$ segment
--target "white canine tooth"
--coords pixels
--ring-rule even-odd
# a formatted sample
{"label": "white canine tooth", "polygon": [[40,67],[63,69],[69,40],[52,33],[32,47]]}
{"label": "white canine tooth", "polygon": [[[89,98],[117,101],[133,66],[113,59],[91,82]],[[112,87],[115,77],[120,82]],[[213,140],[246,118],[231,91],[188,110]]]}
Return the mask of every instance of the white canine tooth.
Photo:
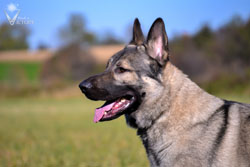
{"label": "white canine tooth", "polygon": [[121,102],[125,102],[127,100],[123,99],[122,98]]}
{"label": "white canine tooth", "polygon": [[107,115],[107,112],[105,112],[104,115]]}

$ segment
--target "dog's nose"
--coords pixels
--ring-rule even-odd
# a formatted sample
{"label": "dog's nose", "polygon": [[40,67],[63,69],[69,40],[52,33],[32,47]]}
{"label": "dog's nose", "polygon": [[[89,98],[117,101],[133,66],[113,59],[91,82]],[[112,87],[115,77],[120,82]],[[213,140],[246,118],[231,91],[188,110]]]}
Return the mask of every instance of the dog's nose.
{"label": "dog's nose", "polygon": [[82,82],[79,84],[79,87],[83,93],[86,93],[87,90],[91,88],[92,88],[92,84],[88,81],[86,80]]}

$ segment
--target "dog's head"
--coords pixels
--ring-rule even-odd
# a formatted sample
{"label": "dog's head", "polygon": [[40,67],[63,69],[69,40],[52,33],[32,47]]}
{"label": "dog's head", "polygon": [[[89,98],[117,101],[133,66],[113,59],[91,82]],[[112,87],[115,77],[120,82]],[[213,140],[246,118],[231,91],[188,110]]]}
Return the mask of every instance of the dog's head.
{"label": "dog's head", "polygon": [[108,61],[106,69],[103,73],[93,76],[81,82],[79,86],[82,92],[91,100],[101,100],[106,101],[104,105],[96,110],[94,122],[110,120],[114,119],[124,114],[129,117],[131,114],[140,109],[141,110],[145,104],[149,104],[160,95],[163,86],[162,81],[162,72],[169,58],[168,49],[168,41],[163,20],[159,18],[157,18],[151,27],[146,41],[144,40],[144,36],[141,29],[140,24],[138,19],[135,19],[133,29],[133,36],[132,40],[125,48],[114,55]]}

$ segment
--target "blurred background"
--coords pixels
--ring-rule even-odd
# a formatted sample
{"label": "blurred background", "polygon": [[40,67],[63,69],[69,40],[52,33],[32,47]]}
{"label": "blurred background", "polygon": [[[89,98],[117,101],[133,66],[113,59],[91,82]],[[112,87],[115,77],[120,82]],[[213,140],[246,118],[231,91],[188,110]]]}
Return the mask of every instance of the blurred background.
{"label": "blurred background", "polygon": [[95,124],[93,123],[94,109],[102,104],[102,102],[92,102],[83,96],[78,87],[79,82],[89,76],[103,71],[107,61],[112,55],[123,48],[132,39],[132,27],[134,19],[138,16],[145,36],[154,20],[159,17],[163,17],[170,43],[171,61],[206,91],[222,98],[250,103],[250,1],[246,0],[198,1],[165,1],[161,0],[151,1],[116,1],[112,0],[102,1],[82,1],[78,0],[66,1],[18,1],[0,0],[0,166],[8,167],[15,166],[78,166],[87,167],[112,166],[116,167],[123,166],[149,166],[143,146],[137,136],[135,130],[127,128],[123,116],[115,121]]}

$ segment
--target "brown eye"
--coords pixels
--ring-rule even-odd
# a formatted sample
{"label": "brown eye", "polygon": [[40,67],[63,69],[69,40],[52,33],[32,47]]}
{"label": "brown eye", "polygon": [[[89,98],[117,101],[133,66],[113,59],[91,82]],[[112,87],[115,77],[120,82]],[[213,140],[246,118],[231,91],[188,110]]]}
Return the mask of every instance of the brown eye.
{"label": "brown eye", "polygon": [[122,67],[117,67],[115,71],[117,73],[122,73],[130,71],[129,70]]}

